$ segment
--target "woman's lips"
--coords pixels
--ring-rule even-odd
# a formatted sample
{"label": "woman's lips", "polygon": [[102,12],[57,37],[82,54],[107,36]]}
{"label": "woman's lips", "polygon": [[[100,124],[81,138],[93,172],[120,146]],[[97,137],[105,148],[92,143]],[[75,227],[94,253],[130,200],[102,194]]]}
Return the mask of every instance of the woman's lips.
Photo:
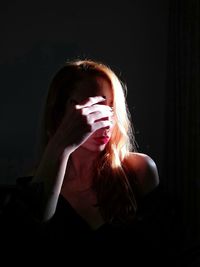
{"label": "woman's lips", "polygon": [[94,138],[95,142],[99,144],[104,144],[108,143],[109,139],[109,137],[105,136],[100,136],[102,137],[98,137]]}

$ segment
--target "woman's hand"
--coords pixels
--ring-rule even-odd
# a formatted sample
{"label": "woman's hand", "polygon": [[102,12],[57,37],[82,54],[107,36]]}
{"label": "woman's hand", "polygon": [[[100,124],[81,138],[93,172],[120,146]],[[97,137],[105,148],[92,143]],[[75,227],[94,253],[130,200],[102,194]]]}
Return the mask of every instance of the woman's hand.
{"label": "woman's hand", "polygon": [[66,113],[61,123],[51,141],[54,145],[55,143],[58,147],[71,153],[84,143],[93,133],[99,129],[104,128],[108,128],[112,127],[112,123],[111,118],[113,114],[112,108],[106,105],[100,104],[101,102],[105,101],[105,98],[101,96],[93,96],[95,97],[90,97],[78,104],[75,100],[71,99],[66,107]]}
{"label": "woman's hand", "polygon": [[103,128],[110,128],[112,124],[111,118],[113,114],[112,110],[109,106],[101,104],[100,103],[106,100],[101,96],[87,98],[84,102],[77,104],[72,101],[66,105],[66,112],[55,134],[51,138],[46,148],[39,166],[33,179],[32,183],[42,182],[44,186],[43,203],[40,209],[42,220],[47,220],[52,217],[56,209],[58,199],[61,189],[66,170],[67,164],[70,154],[82,144],[97,130]]}

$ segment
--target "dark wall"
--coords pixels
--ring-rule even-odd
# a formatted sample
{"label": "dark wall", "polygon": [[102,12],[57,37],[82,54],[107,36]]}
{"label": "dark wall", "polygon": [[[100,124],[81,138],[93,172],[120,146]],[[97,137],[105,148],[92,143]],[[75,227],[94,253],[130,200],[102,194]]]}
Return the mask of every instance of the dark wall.
{"label": "dark wall", "polygon": [[44,99],[51,77],[57,69],[66,59],[78,57],[89,57],[104,61],[116,70],[126,82],[128,87],[128,103],[132,114],[136,132],[136,138],[141,152],[149,154],[156,162],[161,176],[163,165],[164,121],[164,96],[166,73],[167,36],[168,14],[168,1],[151,0],[133,1],[101,1],[97,3],[93,1],[68,2],[64,1],[8,1],[1,4],[0,15],[0,31],[1,35],[0,52],[0,76],[1,82],[0,115],[1,128],[0,137],[0,178],[2,183],[11,183],[22,173],[31,166],[35,156],[38,123]]}

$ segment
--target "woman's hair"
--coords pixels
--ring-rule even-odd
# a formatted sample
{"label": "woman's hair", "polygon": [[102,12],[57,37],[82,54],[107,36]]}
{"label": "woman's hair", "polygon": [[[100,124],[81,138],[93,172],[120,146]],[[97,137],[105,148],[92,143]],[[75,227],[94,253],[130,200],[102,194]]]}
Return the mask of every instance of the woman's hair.
{"label": "woman's hair", "polygon": [[134,177],[128,178],[123,164],[122,163],[131,151],[136,151],[135,141],[132,123],[126,100],[127,91],[126,87],[111,68],[102,63],[91,60],[75,60],[66,62],[54,76],[51,82],[47,96],[44,112],[43,123],[43,147],[41,152],[43,152],[50,138],[55,132],[64,116],[66,103],[71,94],[75,90],[78,83],[89,77],[103,77],[110,83],[113,93],[113,109],[115,118],[115,122],[110,140],[105,149],[100,155],[95,168],[97,171],[93,183],[94,190],[96,191],[99,208],[105,220],[110,221],[114,219],[128,221],[127,219],[134,218],[137,207],[134,190],[134,184],[132,184]]}

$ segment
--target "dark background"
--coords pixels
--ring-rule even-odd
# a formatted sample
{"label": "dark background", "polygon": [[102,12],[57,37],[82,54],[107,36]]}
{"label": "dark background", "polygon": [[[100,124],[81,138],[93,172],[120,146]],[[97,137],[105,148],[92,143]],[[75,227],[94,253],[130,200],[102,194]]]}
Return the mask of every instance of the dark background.
{"label": "dark background", "polygon": [[57,69],[68,59],[80,57],[87,57],[103,61],[112,67],[128,85],[128,104],[133,118],[139,151],[150,155],[157,164],[160,175],[162,178],[165,133],[164,128],[164,113],[165,105],[164,98],[166,82],[166,69],[168,22],[168,1],[151,0],[133,1],[124,1],[70,1],[9,1],[1,4],[0,15],[0,30],[1,34],[0,53],[0,77],[1,83],[0,116],[1,128],[0,137],[0,175],[1,183],[14,183],[17,176],[22,175],[31,167],[37,153],[36,145],[38,137],[38,124],[42,110],[44,99],[50,80]]}

